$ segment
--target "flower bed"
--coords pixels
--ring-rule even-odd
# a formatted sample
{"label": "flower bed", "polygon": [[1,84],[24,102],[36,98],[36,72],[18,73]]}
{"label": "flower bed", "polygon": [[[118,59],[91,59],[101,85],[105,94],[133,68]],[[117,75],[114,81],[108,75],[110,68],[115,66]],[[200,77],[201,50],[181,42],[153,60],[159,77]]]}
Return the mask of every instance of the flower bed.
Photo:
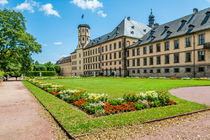
{"label": "flower bed", "polygon": [[122,112],[126,112],[145,109],[170,105],[175,105],[176,103],[175,101],[171,100],[167,92],[163,91],[164,90],[158,91],[151,91],[143,92],[136,94],[126,94],[121,98],[113,99],[109,99],[107,95],[106,94],[102,94],[88,93],[84,90],[76,90],[64,89],[64,86],[60,85],[56,85],[49,83],[43,82],[36,79],[28,79],[29,82],[46,91],[65,101],[78,107],[87,113],[91,115],[93,115],[93,114],[97,116],[104,115],[108,115]]}

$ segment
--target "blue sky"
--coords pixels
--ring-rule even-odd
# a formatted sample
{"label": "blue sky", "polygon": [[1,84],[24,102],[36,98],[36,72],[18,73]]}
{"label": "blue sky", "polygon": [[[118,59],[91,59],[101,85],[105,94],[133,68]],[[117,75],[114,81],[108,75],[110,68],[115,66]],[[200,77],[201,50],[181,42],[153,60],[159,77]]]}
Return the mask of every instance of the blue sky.
{"label": "blue sky", "polygon": [[[155,16],[155,22],[162,24],[181,17],[192,13],[194,7],[200,10],[210,7],[210,0],[0,0],[0,9],[6,8],[11,9],[22,12],[26,19],[27,32],[31,33],[37,40],[42,46],[42,54],[35,54],[32,56],[34,60],[38,60],[41,64],[42,63],[50,61],[54,63],[60,58],[68,55],[76,48],[78,40],[77,28],[78,24],[82,23],[86,23],[90,25],[91,29],[91,39],[112,31],[125,17],[130,16],[132,20],[134,20],[143,23],[148,24],[148,17],[150,13],[150,8],[152,8]],[[85,17],[82,21],[81,16],[83,13]]]}

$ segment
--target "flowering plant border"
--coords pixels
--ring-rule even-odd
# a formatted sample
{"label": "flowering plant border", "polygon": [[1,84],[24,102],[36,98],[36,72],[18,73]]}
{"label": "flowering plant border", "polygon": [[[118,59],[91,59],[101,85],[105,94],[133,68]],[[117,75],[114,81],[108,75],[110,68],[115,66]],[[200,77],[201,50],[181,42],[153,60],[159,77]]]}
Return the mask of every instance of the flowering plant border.
{"label": "flowering plant border", "polygon": [[157,107],[172,105],[176,105],[177,104],[175,101],[171,100],[169,96],[166,92],[162,90],[158,91],[152,91],[142,92],[138,94],[126,94],[122,97],[124,98],[110,99],[106,94],[102,94],[88,93],[84,90],[75,90],[65,89],[63,85],[57,85],[34,79],[27,78],[27,81],[53,95],[77,107],[85,112],[90,115],[101,116],[119,113],[124,112],[129,112],[131,111],[147,109]]}

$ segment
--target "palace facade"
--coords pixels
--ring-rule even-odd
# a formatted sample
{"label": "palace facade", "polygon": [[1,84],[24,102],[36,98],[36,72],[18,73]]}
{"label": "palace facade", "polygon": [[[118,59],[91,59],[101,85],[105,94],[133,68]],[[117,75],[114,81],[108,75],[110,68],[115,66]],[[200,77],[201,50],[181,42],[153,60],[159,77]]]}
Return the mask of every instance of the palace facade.
{"label": "palace facade", "polygon": [[[79,38],[77,49],[67,58],[62,58],[57,62],[61,67],[61,74],[66,75],[78,76],[82,75],[91,76],[96,76],[100,75],[109,76],[113,75],[120,76],[130,76],[157,77],[161,76],[168,77],[210,77],[210,7],[201,11],[194,9],[192,14],[186,16],[162,25],[154,24],[154,17],[151,11],[149,18],[149,25],[147,25],[130,20],[129,17],[125,19],[111,32],[95,39],[90,40],[90,28],[88,25],[84,24],[78,26]],[[69,60],[67,61],[61,61],[63,60]]]}

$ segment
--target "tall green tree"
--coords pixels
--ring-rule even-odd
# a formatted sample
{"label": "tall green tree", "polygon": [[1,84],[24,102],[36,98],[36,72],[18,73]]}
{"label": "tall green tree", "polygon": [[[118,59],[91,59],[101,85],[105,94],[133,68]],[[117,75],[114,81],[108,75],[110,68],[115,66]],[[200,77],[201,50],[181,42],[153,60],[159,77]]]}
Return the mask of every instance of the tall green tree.
{"label": "tall green tree", "polygon": [[26,32],[25,19],[21,12],[16,12],[13,10],[3,9],[5,10],[0,10],[0,69],[1,69],[6,72],[15,72],[19,71],[23,73],[25,73],[31,69],[32,60],[31,55],[34,53],[40,53],[41,51],[41,46],[32,35]]}

